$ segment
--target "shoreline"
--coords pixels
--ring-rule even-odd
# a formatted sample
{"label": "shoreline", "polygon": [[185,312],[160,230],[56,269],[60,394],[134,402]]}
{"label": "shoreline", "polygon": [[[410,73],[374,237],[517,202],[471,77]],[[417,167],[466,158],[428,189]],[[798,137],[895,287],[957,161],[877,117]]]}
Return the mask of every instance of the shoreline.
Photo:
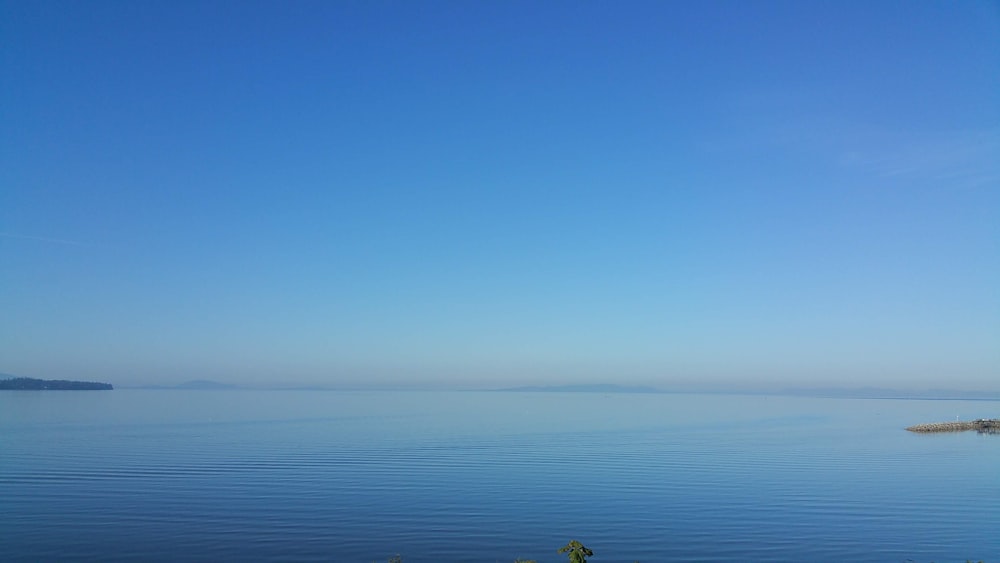
{"label": "shoreline", "polygon": [[1000,419],[979,419],[972,421],[961,421],[919,424],[906,428],[907,431],[918,433],[957,432],[964,431],[975,430],[981,433],[1000,433]]}

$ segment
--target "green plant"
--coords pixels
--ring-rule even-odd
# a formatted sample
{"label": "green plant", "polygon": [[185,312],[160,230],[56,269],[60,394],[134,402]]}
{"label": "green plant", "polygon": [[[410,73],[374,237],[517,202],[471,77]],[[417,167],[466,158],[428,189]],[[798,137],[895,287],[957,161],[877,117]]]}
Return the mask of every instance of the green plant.
{"label": "green plant", "polygon": [[586,557],[593,556],[593,551],[583,546],[583,544],[576,540],[571,540],[567,545],[559,549],[557,553],[566,553],[570,563],[586,563]]}

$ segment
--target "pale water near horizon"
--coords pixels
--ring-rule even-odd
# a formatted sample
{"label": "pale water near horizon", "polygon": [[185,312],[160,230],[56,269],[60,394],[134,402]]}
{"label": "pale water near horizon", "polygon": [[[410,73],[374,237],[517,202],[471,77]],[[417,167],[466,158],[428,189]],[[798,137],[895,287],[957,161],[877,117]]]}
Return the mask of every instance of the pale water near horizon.
{"label": "pale water near horizon", "polygon": [[852,399],[719,395],[554,393],[115,390],[111,392],[1,392],[0,401],[0,559],[7,561],[383,561],[398,552],[406,563],[512,561],[519,556],[546,563],[566,560],[555,550],[574,537],[595,551],[592,562],[707,562],[1000,561],[1000,437],[966,433],[918,435],[903,430],[910,424],[998,416],[1000,402]]}

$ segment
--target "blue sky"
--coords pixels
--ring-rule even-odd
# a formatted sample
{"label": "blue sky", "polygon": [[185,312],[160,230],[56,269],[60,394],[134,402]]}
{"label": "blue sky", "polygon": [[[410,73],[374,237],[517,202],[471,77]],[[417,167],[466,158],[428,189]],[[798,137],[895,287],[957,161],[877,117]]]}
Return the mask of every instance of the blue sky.
{"label": "blue sky", "polygon": [[16,2],[0,2],[0,120],[0,373],[143,384],[202,378],[253,384],[489,386],[607,382],[675,387],[741,388],[762,385],[868,385],[1000,389],[1000,6],[995,2]]}

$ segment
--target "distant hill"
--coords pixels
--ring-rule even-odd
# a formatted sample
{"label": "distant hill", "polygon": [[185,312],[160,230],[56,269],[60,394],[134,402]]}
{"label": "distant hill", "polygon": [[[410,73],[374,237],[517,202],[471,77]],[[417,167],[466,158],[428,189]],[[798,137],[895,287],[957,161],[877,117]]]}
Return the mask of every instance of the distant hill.
{"label": "distant hill", "polygon": [[662,391],[653,387],[641,386],[626,386],[610,384],[591,384],[587,385],[571,385],[549,386],[526,386],[498,389],[494,391],[511,392],[568,392],[591,393],[661,393]]}
{"label": "distant hill", "polygon": [[174,388],[181,389],[204,389],[208,390],[223,389],[235,389],[239,387],[235,385],[222,383],[209,380],[192,380],[174,386]]}
{"label": "distant hill", "polygon": [[782,395],[839,398],[861,398],[938,400],[984,400],[991,401],[1000,400],[1000,392],[992,391],[976,391],[945,389],[913,390],[903,390],[887,388],[867,387],[859,388],[790,388],[777,393]]}
{"label": "distant hill", "polygon": [[173,389],[194,390],[218,390],[241,389],[242,387],[235,385],[217,382],[209,380],[193,380],[174,385],[146,385],[135,387],[137,389],[146,389],[169,390]]}
{"label": "distant hill", "polygon": [[10,379],[0,380],[0,390],[113,390],[113,385],[106,383],[76,381],[66,380],[45,380],[22,377],[18,377]]}

